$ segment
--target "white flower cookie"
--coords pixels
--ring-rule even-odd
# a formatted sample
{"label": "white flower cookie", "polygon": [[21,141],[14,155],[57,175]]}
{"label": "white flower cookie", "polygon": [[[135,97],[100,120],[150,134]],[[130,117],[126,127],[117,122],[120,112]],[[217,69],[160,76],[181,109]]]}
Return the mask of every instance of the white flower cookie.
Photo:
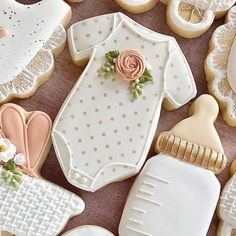
{"label": "white flower cookie", "polygon": [[111,232],[101,227],[92,225],[85,225],[73,229],[69,231],[62,235],[63,236],[115,236]]}
{"label": "white flower cookie", "polygon": [[43,179],[40,175],[39,171],[45,159],[50,147],[50,140],[52,121],[45,113],[37,111],[29,113],[25,112],[22,108],[14,104],[4,104],[0,109],[0,168],[0,232],[7,232],[19,236],[43,236],[41,235],[56,236],[63,229],[70,217],[80,214],[84,209],[84,203],[82,199],[74,194],[58,186]]}
{"label": "white flower cookie", "polygon": [[30,5],[23,5],[14,0],[1,0],[0,9],[0,72],[1,76],[0,89],[0,103],[5,102],[15,97],[24,98],[31,96],[37,88],[37,87],[50,78],[54,64],[54,56],[59,55],[64,47],[66,39],[66,33],[63,27],[68,24],[71,17],[71,9],[63,0],[43,0],[37,3]]}
{"label": "white flower cookie", "polygon": [[195,96],[196,92],[194,80],[188,64],[184,56],[174,38],[156,33],[140,25],[121,13],[116,13],[95,17],[72,25],[68,32],[69,45],[72,57],[76,64],[81,64],[89,59],[89,63],[78,81],[67,98],[58,114],[53,127],[52,136],[54,147],[58,158],[66,177],[71,184],[88,191],[94,191],[110,183],[124,179],[134,175],[139,171],[145,160],[154,136],[163,100],[165,106],[169,109],[175,109],[183,105]]}
{"label": "white flower cookie", "polygon": [[225,24],[217,28],[213,34],[210,43],[210,50],[205,62],[205,67],[206,77],[208,81],[208,87],[211,94],[216,97],[219,103],[223,116],[224,120],[231,126],[236,126],[236,84],[235,75],[236,71],[235,67],[236,59],[236,42],[235,38],[236,32],[236,7],[233,7],[229,12]]}
{"label": "white flower cookie", "polygon": [[[162,0],[163,3],[167,4],[167,24],[171,27],[173,31],[181,36],[188,38],[192,38],[197,37],[201,35],[210,27],[213,22],[215,18],[221,17],[235,4],[236,0]],[[115,0],[119,5],[128,11],[134,13],[139,13],[144,12],[149,10],[155,6],[158,0]]]}
{"label": "white flower cookie", "polygon": [[220,218],[220,222],[218,226],[217,235],[220,236],[229,236],[234,235],[232,230],[236,230],[236,211],[235,207],[236,195],[236,162],[235,159],[231,166],[231,178],[226,185],[225,185],[221,195],[219,204],[218,209],[218,214]]}
{"label": "white flower cookie", "polygon": [[161,133],[157,141],[156,148],[159,154],[148,160],[133,185],[128,196],[119,227],[119,234],[127,236],[145,235],[146,236],[172,236],[174,231],[174,236],[206,236],[211,221],[216,208],[220,193],[220,184],[215,175],[221,172],[225,167],[227,161],[218,135],[213,124],[218,114],[219,109],[217,103],[213,97],[209,95],[201,95],[195,102],[190,110],[192,114],[190,117],[180,122],[169,131]]}

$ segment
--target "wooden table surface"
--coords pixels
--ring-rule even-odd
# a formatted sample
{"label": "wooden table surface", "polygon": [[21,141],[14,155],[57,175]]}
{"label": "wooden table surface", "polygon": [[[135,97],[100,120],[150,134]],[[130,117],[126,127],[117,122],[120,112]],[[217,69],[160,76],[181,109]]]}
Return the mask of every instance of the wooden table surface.
{"label": "wooden table surface", "polygon": [[[123,10],[112,0],[85,0],[84,2],[71,4],[73,14],[72,23],[98,15],[121,11],[125,13],[136,21],[153,30],[161,33],[174,36],[177,40],[185,55],[189,63],[194,75],[198,92],[197,96],[204,93],[208,93],[203,64],[208,50],[208,42],[215,28],[223,23],[225,19],[216,20],[212,27],[202,36],[196,39],[185,39],[178,36],[171,31],[166,22],[166,6],[160,2],[149,12],[137,15],[129,14]],[[84,213],[71,219],[65,228],[64,232],[77,226],[88,224],[98,225],[106,228],[111,231],[116,235],[118,234],[118,226],[128,192],[135,178],[131,178],[121,182],[111,184],[94,193],[90,193],[76,188],[69,184],[63,174],[58,162],[54,151],[52,147],[47,159],[42,169],[42,174],[44,178],[61,186],[73,192],[82,197],[85,202],[86,206]],[[83,69],[74,65],[69,53],[67,46],[60,57],[55,60],[55,70],[51,79],[41,86],[31,98],[23,100],[13,100],[13,102],[18,104],[27,110],[41,110],[49,114],[52,119],[54,120],[64,100],[79,77]],[[229,177],[229,166],[236,155],[235,140],[236,128],[229,127],[223,120],[220,114],[215,125],[221,138],[228,160],[228,166],[218,177],[223,187]],[[186,117],[188,108],[190,104],[188,104],[183,107],[172,112],[168,112],[162,109],[161,116],[157,132],[158,135],[161,131],[168,130],[179,121]],[[218,219],[215,215],[207,236],[215,236]],[[22,3],[29,4],[36,2],[36,0],[17,0]],[[151,148],[148,157],[154,156],[153,148]]]}

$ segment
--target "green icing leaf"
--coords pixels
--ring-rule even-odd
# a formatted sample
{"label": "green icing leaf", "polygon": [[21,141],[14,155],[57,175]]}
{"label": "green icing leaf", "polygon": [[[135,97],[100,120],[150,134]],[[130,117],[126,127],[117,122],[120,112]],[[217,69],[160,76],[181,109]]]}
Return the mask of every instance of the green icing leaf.
{"label": "green icing leaf", "polygon": [[6,170],[2,172],[2,177],[4,180],[4,181],[6,184],[18,189],[20,186],[22,182],[22,178],[23,174],[21,171],[16,169],[16,166],[13,159],[12,159],[2,165]]}
{"label": "green icing leaf", "polygon": [[139,96],[143,95],[143,91],[144,85],[146,85],[148,83],[153,83],[153,78],[150,71],[147,69],[146,68],[143,74],[140,78],[136,80],[131,82],[129,88],[131,95],[133,100],[136,100]]}
{"label": "green icing leaf", "polygon": [[108,61],[109,62],[113,64],[116,64],[114,63],[114,59],[116,59],[119,55],[119,51],[113,50],[115,51],[110,51],[105,54],[105,56]]}
{"label": "green icing leaf", "polygon": [[119,55],[119,51],[110,51],[105,54],[105,56],[107,61],[98,71],[98,76],[102,78],[108,79],[110,76],[114,75],[116,71],[115,66],[115,60],[118,56]]}

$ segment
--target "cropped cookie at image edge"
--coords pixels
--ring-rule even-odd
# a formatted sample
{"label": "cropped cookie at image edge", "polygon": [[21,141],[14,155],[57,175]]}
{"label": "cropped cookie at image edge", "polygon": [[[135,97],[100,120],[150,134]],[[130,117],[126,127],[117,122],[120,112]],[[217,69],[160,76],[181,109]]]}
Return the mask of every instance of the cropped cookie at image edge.
{"label": "cropped cookie at image edge", "polygon": [[[35,92],[38,87],[51,77],[54,66],[54,57],[57,57],[61,53],[64,48],[66,40],[66,33],[64,27],[70,22],[71,16],[71,7],[62,0],[43,0],[37,3],[30,5],[21,4],[14,0],[1,0],[0,9],[0,63],[1,71],[0,94],[0,104],[15,98],[28,98]],[[15,55],[17,52],[17,58]]]}

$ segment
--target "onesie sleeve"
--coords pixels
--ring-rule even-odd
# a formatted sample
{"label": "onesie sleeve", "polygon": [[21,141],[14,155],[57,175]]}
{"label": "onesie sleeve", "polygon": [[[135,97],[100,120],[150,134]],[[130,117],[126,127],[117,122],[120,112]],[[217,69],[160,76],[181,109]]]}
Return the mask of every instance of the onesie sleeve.
{"label": "onesie sleeve", "polygon": [[190,68],[187,61],[175,39],[170,40],[169,51],[169,60],[168,60],[164,79],[165,81],[164,86],[165,94],[164,107],[168,110],[176,109],[185,104],[190,100],[196,96],[196,87],[194,79]]}
{"label": "onesie sleeve", "polygon": [[81,61],[88,59],[91,55],[93,51],[93,47],[105,40],[110,34],[114,26],[115,14],[108,14],[104,15],[95,17],[73,24],[68,31],[68,40],[70,52],[73,60],[77,65]]}

